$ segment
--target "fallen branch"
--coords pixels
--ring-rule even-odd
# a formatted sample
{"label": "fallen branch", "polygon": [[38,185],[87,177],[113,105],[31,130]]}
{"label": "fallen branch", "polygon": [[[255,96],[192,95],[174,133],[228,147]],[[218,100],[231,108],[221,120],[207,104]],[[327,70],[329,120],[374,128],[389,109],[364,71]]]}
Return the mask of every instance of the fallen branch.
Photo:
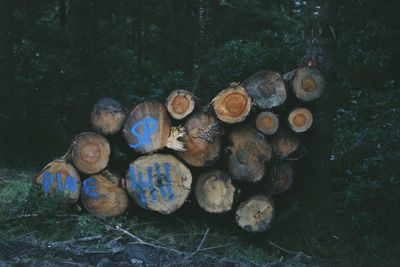
{"label": "fallen branch", "polygon": [[308,255],[303,252],[299,251],[299,252],[289,250],[284,248],[269,240],[268,242],[269,244],[270,245],[288,254],[290,254],[302,256],[310,260],[312,259],[312,257]]}

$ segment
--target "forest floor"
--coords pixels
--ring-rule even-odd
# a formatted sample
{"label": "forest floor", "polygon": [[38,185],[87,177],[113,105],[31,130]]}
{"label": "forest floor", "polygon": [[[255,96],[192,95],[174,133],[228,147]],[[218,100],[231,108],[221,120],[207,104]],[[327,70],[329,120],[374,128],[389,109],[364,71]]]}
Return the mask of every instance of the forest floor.
{"label": "forest floor", "polygon": [[195,212],[187,205],[171,216],[164,216],[133,208],[125,216],[109,219],[101,219],[91,215],[79,207],[69,208],[55,207],[44,199],[36,198],[32,192],[32,178],[36,172],[32,170],[16,170],[0,167],[0,266],[158,266],[319,266],[369,266],[378,264],[386,266],[395,266],[398,259],[360,249],[357,245],[357,239],[348,227],[330,215],[329,208],[321,204],[321,209],[308,212],[298,207],[287,217],[283,216],[267,233],[252,235],[243,232],[234,223],[233,214],[213,218],[195,208]]}

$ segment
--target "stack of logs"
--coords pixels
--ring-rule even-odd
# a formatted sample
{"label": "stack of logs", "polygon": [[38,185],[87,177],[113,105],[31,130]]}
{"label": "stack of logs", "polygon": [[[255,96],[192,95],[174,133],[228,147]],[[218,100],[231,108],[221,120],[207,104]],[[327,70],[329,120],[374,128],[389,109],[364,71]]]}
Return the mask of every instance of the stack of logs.
{"label": "stack of logs", "polygon": [[[316,68],[302,67],[282,76],[276,72],[268,70],[257,72],[242,83],[234,83],[217,95],[209,104],[200,106],[198,99],[189,91],[175,90],[168,97],[165,104],[150,101],[139,103],[126,114],[120,103],[110,98],[101,98],[94,107],[90,119],[94,132],[85,132],[76,136],[66,154],[48,164],[36,177],[36,182],[46,196],[62,193],[69,202],[74,203],[80,201],[89,212],[102,217],[117,216],[128,210],[129,196],[138,207],[170,215],[185,203],[192,189],[199,206],[207,212],[217,214],[225,213],[235,209],[236,221],[239,226],[248,232],[262,232],[269,228],[275,216],[273,196],[288,191],[294,179],[293,161],[303,155],[304,147],[300,141],[301,134],[309,129],[313,122],[312,113],[306,107],[308,102],[319,98],[324,91],[325,83],[321,74]],[[112,139],[116,136],[123,136],[126,148],[132,152],[127,156],[129,161],[124,170],[125,177],[120,177],[110,168],[119,158],[111,155],[124,153],[113,149]],[[241,186],[254,188],[259,192],[238,200],[235,196]]]}

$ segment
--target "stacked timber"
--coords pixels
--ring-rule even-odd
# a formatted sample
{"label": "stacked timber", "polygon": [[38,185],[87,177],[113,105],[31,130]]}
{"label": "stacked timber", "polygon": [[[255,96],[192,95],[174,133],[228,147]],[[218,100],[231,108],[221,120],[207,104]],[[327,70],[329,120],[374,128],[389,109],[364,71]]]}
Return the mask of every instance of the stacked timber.
{"label": "stacked timber", "polygon": [[[167,215],[173,213],[184,205],[190,205],[187,200],[192,193],[200,208],[212,214],[235,214],[237,225],[246,231],[256,233],[268,230],[273,223],[278,195],[284,196],[297,181],[294,161],[300,158],[305,150],[301,136],[311,128],[314,120],[309,102],[318,99],[325,90],[325,81],[318,69],[302,67],[283,75],[271,70],[262,70],[251,76],[242,83],[233,83],[215,95],[211,103],[200,103],[199,99],[189,91],[180,89],[171,91],[165,102],[147,101],[134,105],[128,112],[117,100],[108,97],[102,98],[94,105],[90,118],[93,131],[77,134],[64,156],[50,162],[36,176],[35,181],[40,187],[44,196],[49,197],[60,195],[69,203],[81,205],[94,215],[101,217],[111,217],[120,215],[130,210],[129,203],[133,202],[133,206]],[[246,197],[236,193],[245,188],[252,188]]]}

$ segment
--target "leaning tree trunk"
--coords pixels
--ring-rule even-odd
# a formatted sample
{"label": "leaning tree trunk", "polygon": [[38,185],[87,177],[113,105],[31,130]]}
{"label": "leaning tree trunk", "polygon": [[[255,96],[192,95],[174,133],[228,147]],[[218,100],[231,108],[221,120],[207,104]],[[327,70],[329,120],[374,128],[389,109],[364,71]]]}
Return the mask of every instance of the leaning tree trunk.
{"label": "leaning tree trunk", "polygon": [[310,178],[309,184],[314,188],[316,193],[320,193],[325,195],[323,188],[327,189],[329,185],[331,173],[330,168],[331,164],[330,160],[334,134],[333,119],[335,112],[335,62],[334,58],[335,48],[335,39],[333,27],[333,23],[335,18],[335,1],[331,0],[311,0],[309,3],[309,19],[306,30],[307,49],[306,54],[303,60],[303,64],[312,67],[318,68],[325,80],[325,93],[314,103],[314,123],[308,139],[306,142],[310,154],[307,162],[303,163],[304,168],[300,169],[302,176]]}

